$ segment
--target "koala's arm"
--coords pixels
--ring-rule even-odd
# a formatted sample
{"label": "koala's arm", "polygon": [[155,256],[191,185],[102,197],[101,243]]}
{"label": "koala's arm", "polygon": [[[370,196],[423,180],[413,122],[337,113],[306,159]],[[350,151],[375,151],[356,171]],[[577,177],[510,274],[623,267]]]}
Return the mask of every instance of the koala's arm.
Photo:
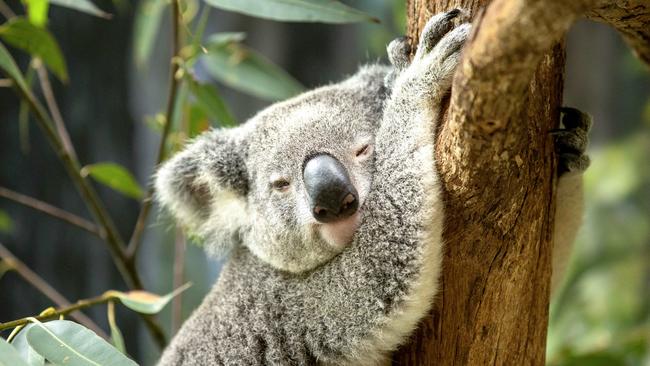
{"label": "koala's arm", "polygon": [[554,294],[561,283],[569,261],[575,239],[582,223],[584,207],[583,174],[589,165],[589,158],[585,153],[588,143],[587,135],[592,123],[590,116],[572,108],[563,108],[562,129],[554,132],[556,148],[558,159],[558,171],[559,177],[556,194],[556,203],[552,265],[551,294]]}
{"label": "koala's arm", "polygon": [[[245,150],[240,147],[245,126],[233,129],[208,131],[192,141],[185,149],[163,164],[156,175],[155,184],[158,200],[191,234],[195,234],[211,243],[210,250],[219,254],[232,247],[237,239],[237,231],[240,227],[246,211],[244,198],[247,188],[247,175],[245,167]],[[210,226],[210,222],[219,224]]]}

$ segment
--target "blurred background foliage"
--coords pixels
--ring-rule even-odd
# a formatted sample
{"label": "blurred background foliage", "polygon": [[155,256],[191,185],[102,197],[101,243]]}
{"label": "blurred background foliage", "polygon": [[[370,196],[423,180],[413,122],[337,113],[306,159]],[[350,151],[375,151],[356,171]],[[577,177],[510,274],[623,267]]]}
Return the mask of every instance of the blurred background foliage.
{"label": "blurred background foliage", "polygon": [[[551,305],[547,356],[548,365],[650,365],[650,72],[637,61],[613,30],[595,23],[579,22],[569,34],[565,103],[591,113],[595,121],[590,150],[592,165],[586,175],[587,213],[568,274]],[[138,211],[138,202],[127,197],[140,197],[151,175],[164,112],[171,50],[169,4],[163,0],[98,0],[96,6],[114,15],[108,20],[50,6],[48,28],[56,38],[67,63],[68,84],[53,80],[53,87],[73,141],[83,164],[94,164],[86,171],[101,183],[103,177],[132,172],[137,183],[127,184],[123,196],[101,185],[96,186],[125,237],[131,230]],[[191,64],[181,70],[188,73],[179,93],[190,102],[178,109],[174,121],[190,124],[184,133],[172,135],[170,149],[179,148],[183,141],[218,121],[221,126],[244,121],[271,102],[354,73],[358,65],[385,59],[385,45],[405,30],[404,0],[369,0],[343,1],[382,21],[335,25],[276,22],[210,8],[197,0],[185,0],[182,11],[188,34],[195,37],[183,51]],[[0,241],[69,299],[87,298],[124,285],[104,247],[95,237],[22,206],[0,199]],[[0,185],[86,216],[84,205],[40,132],[27,123],[16,96],[7,88],[0,88]],[[173,287],[174,255],[184,242],[169,219],[155,212],[148,222],[138,262],[148,291],[169,293]],[[187,245],[184,255],[184,281],[195,284],[182,295],[181,319],[189,316],[218,276],[221,262],[205,257],[199,245]],[[52,304],[11,272],[6,273],[0,262],[0,322],[37,313]],[[145,365],[154,363],[159,353],[133,312],[117,310],[128,353]],[[168,335],[178,328],[169,308],[159,315]],[[225,60],[235,54],[244,57],[246,67],[230,70]],[[104,309],[92,308],[87,313],[108,330]],[[23,71],[29,61],[28,56],[12,51]],[[115,166],[101,166],[101,162],[116,162],[125,172],[115,172]],[[5,2],[12,9],[22,8],[18,0]]]}

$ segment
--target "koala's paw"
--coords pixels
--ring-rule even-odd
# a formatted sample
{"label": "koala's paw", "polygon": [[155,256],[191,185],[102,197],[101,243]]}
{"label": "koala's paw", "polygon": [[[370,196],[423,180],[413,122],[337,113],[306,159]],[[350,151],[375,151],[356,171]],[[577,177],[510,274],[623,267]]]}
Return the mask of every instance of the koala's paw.
{"label": "koala's paw", "polygon": [[389,58],[395,69],[398,87],[408,89],[406,93],[433,96],[442,96],[449,90],[454,72],[460,60],[462,47],[470,33],[471,25],[467,23],[462,24],[454,28],[454,20],[464,14],[461,10],[455,9],[448,12],[435,15],[427,23],[422,32],[416,52],[411,63],[409,65],[408,57],[411,50],[407,39],[403,37],[395,40],[389,44],[388,49]]}
{"label": "koala's paw", "polygon": [[562,117],[562,128],[551,132],[554,137],[556,152],[559,158],[558,167],[558,173],[560,176],[565,174],[582,173],[587,169],[590,163],[590,159],[585,153],[588,143],[588,133],[592,124],[592,119],[588,114],[584,113],[577,109],[565,107],[561,109]]}

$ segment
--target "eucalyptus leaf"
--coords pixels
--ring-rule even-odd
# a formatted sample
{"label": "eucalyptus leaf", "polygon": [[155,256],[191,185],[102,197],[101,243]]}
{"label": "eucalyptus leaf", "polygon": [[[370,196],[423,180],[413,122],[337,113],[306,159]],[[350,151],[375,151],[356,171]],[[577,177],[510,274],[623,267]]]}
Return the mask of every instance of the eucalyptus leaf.
{"label": "eucalyptus leaf", "polygon": [[135,59],[137,65],[142,66],[148,59],[153,48],[153,45],[157,37],[161,22],[163,13],[169,2],[165,0],[143,0],[139,5],[135,15],[134,34],[133,38],[134,42],[133,46]]}
{"label": "eucalyptus leaf", "polygon": [[209,42],[208,47],[208,54],[202,56],[201,60],[210,74],[216,79],[233,88],[267,100],[282,100],[298,94],[304,90],[303,86],[285,71],[256,52],[238,43],[231,42],[227,43],[217,42]]}
{"label": "eucalyptus leaf", "polygon": [[0,209],[0,232],[5,233],[11,233],[13,229],[14,226],[13,221],[9,215],[4,211]]}
{"label": "eucalyptus leaf", "polygon": [[30,366],[40,366],[44,365],[45,361],[44,357],[42,356],[31,347],[27,341],[26,336],[27,332],[36,325],[32,324],[29,324],[24,327],[12,341],[11,343],[13,347],[17,350],[23,360]]}
{"label": "eucalyptus leaf", "polygon": [[349,23],[366,21],[379,22],[378,19],[335,0],[266,0],[262,1],[258,0],[206,0],[207,4],[221,9],[240,13],[256,17],[279,21],[302,22],[343,23]]}
{"label": "eucalyptus leaf", "polygon": [[110,327],[110,332],[112,342],[116,349],[120,351],[121,353],[126,354],[126,349],[125,344],[122,333],[117,324],[111,322]]}
{"label": "eucalyptus leaf", "polygon": [[30,366],[27,362],[22,359],[19,353],[13,346],[8,343],[4,339],[0,337],[0,366]]}
{"label": "eucalyptus leaf", "polygon": [[155,314],[159,312],[170,302],[172,298],[176,296],[191,286],[191,284],[187,283],[167,295],[161,296],[144,291],[137,290],[126,292],[115,291],[113,290],[106,293],[117,298],[122,302],[122,304],[137,312],[145,314]]}
{"label": "eucalyptus leaf", "polygon": [[212,46],[219,46],[230,43],[237,42],[241,42],[246,39],[246,32],[218,32],[220,33],[215,33],[211,35],[208,39],[208,43]]}
{"label": "eucalyptus leaf", "polygon": [[25,91],[29,90],[27,86],[26,82],[20,70],[16,64],[13,58],[5,47],[0,43],[0,67],[17,85],[21,90]]}
{"label": "eucalyptus leaf", "polygon": [[27,333],[26,337],[30,346],[49,361],[55,364],[75,366],[103,365],[138,366],[135,362],[131,360],[103,339],[90,330],[76,323],[65,320],[57,320],[45,323],[36,323]]}
{"label": "eucalyptus leaf", "polygon": [[204,111],[208,118],[216,122],[219,126],[228,127],[236,126],[236,122],[226,104],[221,97],[216,89],[212,85],[199,83],[190,76],[186,77],[192,94],[195,98],[198,106]]}
{"label": "eucalyptus leaf", "polygon": [[111,18],[111,14],[105,12],[100,9],[91,2],[87,0],[49,0],[51,4],[75,10],[88,14],[102,18],[106,19]]}
{"label": "eucalyptus leaf", "polygon": [[90,176],[97,181],[129,197],[137,199],[141,198],[143,195],[143,191],[135,179],[127,169],[116,163],[98,163],[96,164],[88,165],[82,168],[81,173],[84,176]]}
{"label": "eucalyptus leaf", "polygon": [[122,353],[126,354],[126,349],[122,333],[117,324],[115,317],[115,306],[113,301],[108,303],[107,310],[107,317],[110,329],[111,335],[111,339],[114,346]]}
{"label": "eucalyptus leaf", "polygon": [[188,106],[187,116],[188,120],[187,137],[191,139],[197,136],[211,127],[210,119],[201,107],[200,107],[194,103],[190,103]]}
{"label": "eucalyptus leaf", "polygon": [[27,52],[34,57],[40,58],[51,71],[62,81],[67,81],[68,77],[67,68],[62,54],[57,42],[48,30],[36,26],[23,18],[14,18],[0,26],[0,38],[10,44]]}
{"label": "eucalyptus leaf", "polygon": [[35,26],[43,28],[47,23],[47,18],[48,14],[49,4],[48,0],[23,0],[26,5],[29,22]]}

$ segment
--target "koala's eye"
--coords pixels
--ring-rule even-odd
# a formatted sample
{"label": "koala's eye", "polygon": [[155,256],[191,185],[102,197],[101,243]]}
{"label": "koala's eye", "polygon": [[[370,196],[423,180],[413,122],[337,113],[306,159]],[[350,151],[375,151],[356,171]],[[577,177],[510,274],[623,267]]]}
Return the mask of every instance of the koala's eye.
{"label": "koala's eye", "polygon": [[283,192],[287,191],[290,185],[289,181],[283,178],[279,178],[272,181],[271,184],[272,188],[277,191],[282,192]]}
{"label": "koala's eye", "polygon": [[372,153],[372,146],[369,144],[365,144],[355,152],[355,156],[358,158],[362,158],[368,156]]}

